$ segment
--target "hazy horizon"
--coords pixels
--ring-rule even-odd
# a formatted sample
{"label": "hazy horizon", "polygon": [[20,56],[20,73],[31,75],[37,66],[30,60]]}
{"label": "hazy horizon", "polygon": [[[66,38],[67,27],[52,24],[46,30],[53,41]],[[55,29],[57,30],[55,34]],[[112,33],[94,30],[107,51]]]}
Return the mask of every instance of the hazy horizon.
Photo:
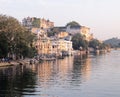
{"label": "hazy horizon", "polygon": [[65,26],[66,24],[67,23],[71,21],[75,21],[79,23],[81,25],[86,26],[91,28],[90,33],[93,33],[95,38],[97,38],[103,40],[110,38],[116,37],[120,38],[120,26],[119,28],[120,22],[120,18],[119,20],[120,14],[120,5],[119,7],[120,1],[118,0],[98,0],[100,1],[94,0],[64,0],[59,1],[53,0],[35,0],[37,1],[29,0],[11,0],[13,1],[7,0],[0,0],[0,14],[4,14],[15,17],[16,18],[21,22],[21,20],[25,17],[29,17],[27,16],[33,17],[37,17],[42,18],[49,19],[55,23],[55,26]]}

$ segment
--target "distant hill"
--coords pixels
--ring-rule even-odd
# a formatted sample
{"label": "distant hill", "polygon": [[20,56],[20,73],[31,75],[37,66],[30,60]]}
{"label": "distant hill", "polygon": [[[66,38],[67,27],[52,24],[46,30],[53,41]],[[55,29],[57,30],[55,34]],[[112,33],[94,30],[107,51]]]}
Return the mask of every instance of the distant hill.
{"label": "distant hill", "polygon": [[110,38],[112,39],[105,40],[104,43],[107,44],[111,45],[111,47],[120,47],[120,39],[116,38]]}

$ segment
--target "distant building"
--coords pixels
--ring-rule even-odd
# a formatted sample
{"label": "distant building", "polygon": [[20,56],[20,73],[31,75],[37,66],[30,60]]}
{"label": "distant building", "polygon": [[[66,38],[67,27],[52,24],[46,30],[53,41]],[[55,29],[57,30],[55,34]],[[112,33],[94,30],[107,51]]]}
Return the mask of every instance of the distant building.
{"label": "distant building", "polygon": [[90,28],[83,26],[78,26],[80,25],[76,26],[69,26],[71,25],[67,26],[66,31],[67,32],[72,35],[77,34],[75,33],[79,33],[83,35],[84,37],[85,35],[86,40],[89,41],[92,39],[93,39],[93,35],[88,32],[90,32]]}
{"label": "distant building", "polygon": [[22,20],[22,22],[23,26],[28,27],[32,27],[32,19],[29,17],[25,18]]}
{"label": "distant building", "polygon": [[47,36],[47,32],[51,29],[49,28],[53,28],[54,26],[54,22],[52,22],[49,20],[47,20],[43,18],[44,19],[33,17],[26,17],[28,18],[24,18],[22,21],[23,26],[24,26],[29,29],[32,33],[36,34],[37,38],[37,40],[34,44],[38,52],[38,54],[51,54],[52,52],[52,45],[50,40]]}
{"label": "distant building", "polygon": [[62,32],[62,31],[58,33],[57,36],[59,38],[64,38],[68,36],[68,32],[64,31],[66,32]]}
{"label": "distant building", "polygon": [[66,32],[66,27],[55,27],[50,30],[53,32],[54,32],[56,37],[59,38],[63,38],[68,36],[69,34],[70,33]]}
{"label": "distant building", "polygon": [[49,21],[51,20],[46,20],[43,18],[44,19],[40,19],[40,28],[47,29],[55,27],[54,26],[54,22]]}
{"label": "distant building", "polygon": [[55,37],[49,38],[45,36],[47,35],[41,35],[43,34],[39,33],[39,38],[36,43],[35,46],[36,44],[36,49],[38,50],[38,54],[40,55],[43,54],[53,54],[58,55],[62,53],[63,51],[67,53],[69,55],[73,54],[72,53],[73,48],[72,47],[72,41],[68,41],[63,39],[59,39]]}
{"label": "distant building", "polygon": [[[71,55],[73,50],[72,46],[72,42],[71,40],[73,35],[77,33],[79,33],[83,35],[87,41],[91,41],[89,40],[93,39],[93,35],[88,32],[90,32],[90,28],[83,26],[75,25],[77,26],[72,26],[68,25],[67,27],[54,27],[54,22],[52,22],[49,20],[47,20],[43,18],[41,19],[42,18],[30,17],[26,17],[28,18],[24,18],[22,21],[23,26],[24,26],[29,29],[32,33],[36,34],[37,38],[37,40],[34,44],[37,50],[39,55],[42,54],[53,54],[58,55],[62,52],[64,52],[68,54],[69,55]],[[47,37],[47,33],[49,32],[52,32],[53,33],[53,37]]]}
{"label": "distant building", "polygon": [[37,51],[38,49],[38,54],[52,54],[52,48],[51,41],[47,38],[42,37],[40,40],[39,39],[36,45]]}
{"label": "distant building", "polygon": [[63,39],[59,40],[59,47],[58,48],[62,51],[64,51],[68,53],[68,55],[71,55],[72,53],[73,48],[72,47],[72,41],[62,40]]}
{"label": "distant building", "polygon": [[48,29],[54,27],[54,22],[52,22],[49,20],[47,20],[43,18],[41,19],[42,18],[30,17],[26,17],[28,18],[24,18],[22,21],[23,26],[31,28],[35,27],[36,29],[36,27],[39,28],[44,29]]}
{"label": "distant building", "polygon": [[90,34],[90,28],[89,28],[85,26],[81,26],[80,31],[81,34],[85,36],[86,40],[89,41],[92,39],[93,39],[93,34]]}
{"label": "distant building", "polygon": [[65,52],[69,55],[71,55],[73,50],[72,45],[72,41],[68,41],[63,39],[60,39],[56,40],[52,40],[53,50],[54,48],[53,52],[55,53],[56,51],[58,55],[59,54],[63,52]]}
{"label": "distant building", "polygon": [[68,25],[66,29],[66,33],[67,32],[72,35],[77,34],[75,33],[80,33],[81,26],[77,25],[79,26],[72,26]]}
{"label": "distant building", "polygon": [[31,32],[35,34],[38,34],[40,31],[41,30],[43,29],[37,28],[33,27],[35,28],[31,28]]}
{"label": "distant building", "polygon": [[52,52],[52,45],[50,39],[49,39],[44,31],[40,30],[40,33],[39,31],[37,35],[38,37],[38,38],[36,42],[35,41],[35,46],[37,50],[39,55],[42,54],[51,54]]}

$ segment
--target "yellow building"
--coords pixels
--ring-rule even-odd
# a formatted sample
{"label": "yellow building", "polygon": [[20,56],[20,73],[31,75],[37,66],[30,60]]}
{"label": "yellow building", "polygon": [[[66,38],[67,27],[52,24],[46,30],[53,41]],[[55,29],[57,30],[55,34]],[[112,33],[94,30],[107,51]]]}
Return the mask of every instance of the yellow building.
{"label": "yellow building", "polygon": [[38,54],[51,54],[52,49],[52,45],[50,40],[47,36],[47,34],[48,33],[44,32],[44,30],[40,30],[37,34],[38,39],[37,40],[36,45],[35,43],[36,47],[36,48],[38,52]]}
{"label": "yellow building", "polygon": [[25,27],[29,28],[33,28],[33,27],[45,29],[53,28],[54,26],[54,22],[52,22],[49,20],[47,20],[43,18],[41,19],[42,18],[32,17],[26,17],[28,18],[24,18],[22,21],[22,23]]}
{"label": "yellow building", "polygon": [[69,56],[70,54],[71,56],[73,48],[72,47],[72,43],[73,42],[62,39],[59,39],[58,42],[58,50],[62,52],[63,51],[67,52]]}
{"label": "yellow building", "polygon": [[89,28],[85,26],[71,26],[69,25],[66,29],[66,30],[69,34],[73,35],[77,33],[79,33],[83,35],[84,37],[85,35],[85,39],[88,41],[91,41],[89,40],[93,39],[93,35],[91,34],[90,33],[90,28]]}
{"label": "yellow building", "polygon": [[53,28],[54,26],[54,22],[52,22],[49,20],[47,20],[43,18],[44,19],[40,19],[40,28],[47,29],[45,28],[49,29],[47,28]]}
{"label": "yellow building", "polygon": [[38,51],[38,54],[56,54],[56,55],[61,53],[63,51],[67,52],[68,55],[71,55],[72,53],[73,48],[72,47],[72,43],[73,42],[62,39],[56,40],[51,40],[48,38],[43,38],[45,37],[42,38],[36,42],[36,47]]}
{"label": "yellow building", "polygon": [[[69,41],[62,39],[50,39],[51,42],[50,43],[51,49],[50,47],[51,51],[50,53],[53,54],[57,55],[61,55],[61,54],[63,51],[67,53],[69,55],[71,55],[73,50],[72,46],[72,42],[70,41]],[[49,49],[49,51],[50,51],[50,50]]]}
{"label": "yellow building", "polygon": [[42,29],[33,27],[32,29],[31,27],[31,32],[35,34],[39,34],[37,33]]}
{"label": "yellow building", "polygon": [[39,40],[38,41],[36,45],[37,51],[38,49],[38,54],[51,54],[52,50],[52,48],[51,41],[47,38],[42,38]]}
{"label": "yellow building", "polygon": [[57,35],[58,38],[63,38],[68,36],[68,32],[64,31],[60,31]]}

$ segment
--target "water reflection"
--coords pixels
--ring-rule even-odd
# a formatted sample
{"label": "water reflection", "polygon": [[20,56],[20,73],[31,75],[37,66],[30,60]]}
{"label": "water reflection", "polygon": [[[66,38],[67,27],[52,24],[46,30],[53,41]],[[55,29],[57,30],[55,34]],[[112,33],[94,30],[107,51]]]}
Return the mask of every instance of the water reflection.
{"label": "water reflection", "polygon": [[38,64],[28,65],[20,65],[12,67],[5,68],[1,68],[0,71],[0,97],[22,97],[22,96],[27,97],[27,95],[34,97],[35,95],[39,97],[61,97],[60,94],[63,97],[67,97],[60,93],[63,92],[64,94],[69,92],[75,89],[75,90],[79,88],[80,90],[80,85],[84,82],[88,80],[89,80],[91,72],[91,67],[90,58],[87,56],[83,56],[81,59],[81,56],[71,56],[69,57],[65,57],[67,58],[53,61],[46,61],[42,63]]}
{"label": "water reflection", "polygon": [[81,84],[81,82],[83,82],[89,79],[90,78],[91,70],[90,58],[87,57],[89,56],[84,55],[84,57],[83,55],[81,59],[81,56],[75,56],[74,59],[73,63],[74,61],[73,66],[73,72],[72,70],[73,74],[72,78],[73,82],[76,86]]}
{"label": "water reflection", "polygon": [[[72,57],[67,57],[64,59],[63,60],[49,61],[44,62],[38,65],[38,72],[37,70],[38,78],[37,82],[38,88],[36,89],[42,91],[38,94],[42,95],[39,97],[59,97],[61,95],[61,91],[64,95],[67,90],[71,90],[69,92],[73,90],[80,89],[80,87],[79,86],[84,82],[90,78],[91,70],[90,58],[87,57],[89,56],[83,56],[81,60],[81,56],[74,56],[76,57],[70,56]],[[54,95],[55,96],[50,96],[50,95]],[[65,97],[67,96],[63,96],[61,97]]]}
{"label": "water reflection", "polygon": [[120,51],[112,51],[111,53],[100,55],[94,56],[96,55],[82,56],[74,56],[66,57],[63,59],[52,61],[46,61],[42,63],[38,64],[26,65],[19,65],[8,67],[0,67],[0,97],[107,97],[119,97],[120,95],[119,91],[120,89],[120,78],[117,76],[120,76],[120,67],[119,63],[120,57]]}
{"label": "water reflection", "polygon": [[0,68],[0,97],[20,97],[25,94],[31,94],[35,92],[35,90],[34,86],[36,82],[36,74],[34,72],[33,73],[31,69],[26,67],[26,65],[23,66],[19,65],[17,66],[4,68]]}

